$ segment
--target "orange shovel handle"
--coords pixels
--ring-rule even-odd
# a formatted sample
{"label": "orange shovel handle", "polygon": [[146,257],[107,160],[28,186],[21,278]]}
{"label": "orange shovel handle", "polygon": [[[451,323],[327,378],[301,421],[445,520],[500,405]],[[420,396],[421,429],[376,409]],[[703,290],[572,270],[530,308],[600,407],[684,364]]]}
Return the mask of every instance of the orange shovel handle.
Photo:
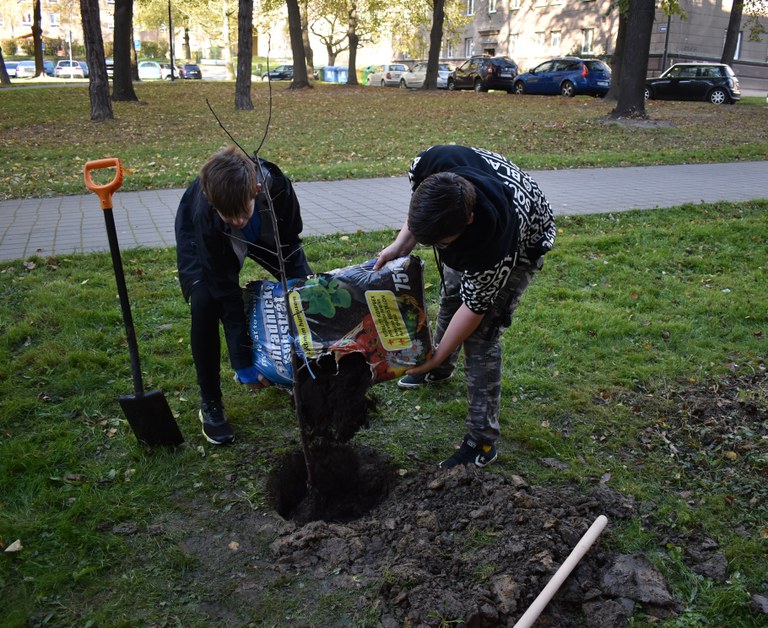
{"label": "orange shovel handle", "polygon": [[[119,158],[104,158],[106,159],[95,160],[87,162],[84,167],[84,173],[85,183],[88,188],[99,196],[103,210],[112,209],[112,205],[111,198],[113,193],[121,187],[123,179],[123,172]],[[116,170],[115,175],[111,182],[102,185],[98,185],[94,183],[91,177],[91,171],[99,169],[112,168],[113,166]]]}

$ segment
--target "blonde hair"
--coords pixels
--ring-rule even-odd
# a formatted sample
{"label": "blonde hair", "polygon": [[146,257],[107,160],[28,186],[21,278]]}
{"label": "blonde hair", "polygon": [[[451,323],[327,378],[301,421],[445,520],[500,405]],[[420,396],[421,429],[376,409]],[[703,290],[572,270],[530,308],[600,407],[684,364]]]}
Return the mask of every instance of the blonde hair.
{"label": "blonde hair", "polygon": [[209,203],[225,218],[236,218],[249,212],[251,203],[260,190],[255,166],[252,160],[237,147],[229,146],[209,158],[203,166],[200,172],[200,178],[202,189]]}

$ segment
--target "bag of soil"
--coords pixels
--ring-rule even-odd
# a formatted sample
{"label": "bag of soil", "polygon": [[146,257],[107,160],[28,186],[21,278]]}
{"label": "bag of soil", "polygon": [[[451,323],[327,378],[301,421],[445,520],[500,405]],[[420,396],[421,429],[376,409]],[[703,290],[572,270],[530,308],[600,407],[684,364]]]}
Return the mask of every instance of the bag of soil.
{"label": "bag of soil", "polygon": [[[300,360],[314,360],[332,353],[337,361],[349,353],[362,353],[371,369],[372,383],[386,381],[403,375],[407,369],[422,363],[432,354],[432,346],[425,302],[423,279],[423,262],[417,257],[412,255],[390,261],[381,270],[373,271],[374,259],[365,263],[290,281],[288,299],[296,335],[294,341]],[[292,386],[290,327],[282,285],[276,282],[256,281],[245,286],[246,313],[253,345],[253,365],[274,385]]]}

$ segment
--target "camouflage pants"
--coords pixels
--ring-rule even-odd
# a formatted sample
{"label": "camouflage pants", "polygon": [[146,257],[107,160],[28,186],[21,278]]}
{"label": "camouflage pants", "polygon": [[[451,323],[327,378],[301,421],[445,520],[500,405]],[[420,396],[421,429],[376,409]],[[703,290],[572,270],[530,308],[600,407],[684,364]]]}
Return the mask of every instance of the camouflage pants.
{"label": "camouflage pants", "polygon": [[[466,419],[468,432],[477,442],[488,443],[497,440],[500,433],[499,416],[500,410],[502,363],[501,335],[511,323],[512,315],[519,303],[521,296],[541,267],[543,260],[539,260],[532,265],[519,265],[515,267],[477,329],[463,342],[464,358],[464,368],[467,385],[468,413]],[[436,323],[435,344],[439,343],[452,317],[461,305],[459,293],[460,273],[448,267],[443,267],[443,282],[441,288],[439,310]],[[435,375],[449,375],[458,363],[459,347],[443,364],[432,371]]]}

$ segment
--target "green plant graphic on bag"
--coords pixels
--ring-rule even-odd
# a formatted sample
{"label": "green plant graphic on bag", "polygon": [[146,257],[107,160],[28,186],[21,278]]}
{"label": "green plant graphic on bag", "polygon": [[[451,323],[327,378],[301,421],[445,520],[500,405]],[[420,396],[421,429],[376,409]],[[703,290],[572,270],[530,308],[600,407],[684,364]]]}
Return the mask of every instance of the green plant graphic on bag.
{"label": "green plant graphic on bag", "polygon": [[352,298],[349,292],[340,286],[339,281],[334,278],[328,281],[327,277],[322,275],[307,280],[300,293],[302,301],[306,303],[305,314],[310,315],[317,314],[329,318],[333,318],[336,312],[336,308],[349,308],[352,302]]}

